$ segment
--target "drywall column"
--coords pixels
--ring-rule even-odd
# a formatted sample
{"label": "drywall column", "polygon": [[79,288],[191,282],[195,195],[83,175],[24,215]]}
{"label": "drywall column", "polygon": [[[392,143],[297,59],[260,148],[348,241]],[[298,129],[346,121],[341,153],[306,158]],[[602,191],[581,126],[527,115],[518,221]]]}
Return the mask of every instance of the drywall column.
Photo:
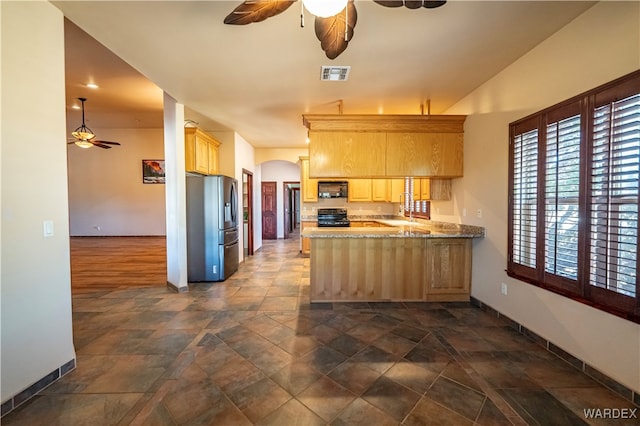
{"label": "drywall column", "polygon": [[37,382],[49,384],[75,366],[75,354],[72,337],[72,322],[67,173],[67,151],[65,121],[64,24],[62,13],[49,2],[0,2],[1,59],[2,69],[0,74],[1,100],[0,122],[1,126],[1,239],[1,307],[1,379],[0,386],[2,403],[21,403],[11,398],[31,387]]}
{"label": "drywall column", "polygon": [[188,291],[186,247],[186,195],[185,172],[184,105],[178,103],[168,94],[164,92],[164,138],[165,160],[166,237],[167,263],[167,285],[179,292],[184,292]]}

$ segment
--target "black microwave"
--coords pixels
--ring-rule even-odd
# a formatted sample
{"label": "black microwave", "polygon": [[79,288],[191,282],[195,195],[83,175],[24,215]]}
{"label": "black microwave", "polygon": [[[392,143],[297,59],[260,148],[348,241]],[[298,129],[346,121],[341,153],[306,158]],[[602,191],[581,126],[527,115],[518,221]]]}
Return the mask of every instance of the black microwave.
{"label": "black microwave", "polygon": [[348,198],[348,182],[344,181],[318,181],[318,198]]}

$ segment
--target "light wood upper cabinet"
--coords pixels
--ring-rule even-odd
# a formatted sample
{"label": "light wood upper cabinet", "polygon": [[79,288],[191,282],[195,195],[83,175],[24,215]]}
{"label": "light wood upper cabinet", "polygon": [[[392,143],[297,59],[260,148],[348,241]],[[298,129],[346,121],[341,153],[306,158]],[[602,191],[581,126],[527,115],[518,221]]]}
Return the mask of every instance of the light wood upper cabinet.
{"label": "light wood upper cabinet", "polygon": [[388,201],[392,202],[396,202],[400,203],[400,197],[404,192],[405,184],[405,180],[402,178],[398,178],[394,179],[389,179],[389,199]]}
{"label": "light wood upper cabinet", "polygon": [[220,143],[214,140],[208,144],[208,175],[215,175],[219,174],[219,147]]}
{"label": "light wood upper cabinet", "polygon": [[301,167],[300,166],[301,174],[302,200],[304,202],[318,202],[318,180],[316,179],[309,178],[309,157],[300,157]]}
{"label": "light wood upper cabinet", "polygon": [[452,178],[463,176],[463,127],[465,116],[453,115],[339,115],[303,115],[303,121],[309,130],[310,143],[309,147],[310,167],[310,176],[328,178],[346,177],[359,178],[402,178],[407,176]]}
{"label": "light wood upper cabinet", "polygon": [[454,133],[387,133],[386,174],[392,176],[459,177],[463,176],[463,135]]}
{"label": "light wood upper cabinet", "polygon": [[392,201],[390,194],[390,179],[381,179],[371,179],[371,201],[378,202],[385,202]]}
{"label": "light wood upper cabinet", "polygon": [[372,179],[349,179],[348,184],[348,202],[363,202],[372,201]]}
{"label": "light wood upper cabinet", "polygon": [[427,178],[421,178],[420,183],[421,188],[420,195],[420,199],[425,200],[451,200],[451,179]]}
{"label": "light wood upper cabinet", "polygon": [[310,132],[309,156],[310,160],[310,176],[317,177],[365,177],[384,176],[385,166],[386,134],[377,132],[348,132]]}
{"label": "light wood upper cabinet", "polygon": [[206,175],[215,174],[219,173],[219,167],[218,152],[220,143],[211,136],[198,128],[189,127],[185,129],[185,171],[195,173]]}

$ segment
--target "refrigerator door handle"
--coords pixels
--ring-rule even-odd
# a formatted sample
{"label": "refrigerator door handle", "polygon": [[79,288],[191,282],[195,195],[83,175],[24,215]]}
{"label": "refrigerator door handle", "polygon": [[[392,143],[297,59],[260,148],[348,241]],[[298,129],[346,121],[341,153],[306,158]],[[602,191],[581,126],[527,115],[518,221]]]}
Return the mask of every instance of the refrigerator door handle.
{"label": "refrigerator door handle", "polygon": [[234,226],[237,226],[237,201],[235,192],[235,186],[236,185],[232,184],[230,189],[231,211],[231,219],[233,222]]}

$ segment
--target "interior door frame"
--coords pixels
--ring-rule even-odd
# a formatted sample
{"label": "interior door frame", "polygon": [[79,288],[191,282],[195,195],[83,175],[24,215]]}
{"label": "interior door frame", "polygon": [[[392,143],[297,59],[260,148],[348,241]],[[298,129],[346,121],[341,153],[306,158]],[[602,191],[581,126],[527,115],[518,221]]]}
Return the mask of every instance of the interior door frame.
{"label": "interior door frame", "polygon": [[294,198],[293,194],[296,189],[288,187],[291,185],[300,185],[300,181],[283,181],[283,215],[284,237],[285,239],[289,238],[289,234],[295,229],[295,211]]}
{"label": "interior door frame", "polygon": [[291,188],[292,192],[292,200],[291,202],[293,207],[292,216],[293,223],[292,224],[292,229],[296,229],[300,224],[297,220],[299,217],[300,208],[301,192],[301,187],[294,187],[296,188]]}
{"label": "interior door frame", "polygon": [[288,185],[287,182],[283,182],[283,238],[288,240],[291,226],[290,214],[291,206],[291,189]]}
{"label": "interior door frame", "polygon": [[243,168],[242,171],[243,175],[242,182],[242,193],[244,198],[244,188],[245,178],[246,176],[247,190],[247,206],[243,205],[243,209],[246,209],[247,213],[247,219],[244,219],[244,210],[243,213],[243,224],[248,223],[247,232],[247,253],[250,257],[254,255],[253,222],[253,173]]}

